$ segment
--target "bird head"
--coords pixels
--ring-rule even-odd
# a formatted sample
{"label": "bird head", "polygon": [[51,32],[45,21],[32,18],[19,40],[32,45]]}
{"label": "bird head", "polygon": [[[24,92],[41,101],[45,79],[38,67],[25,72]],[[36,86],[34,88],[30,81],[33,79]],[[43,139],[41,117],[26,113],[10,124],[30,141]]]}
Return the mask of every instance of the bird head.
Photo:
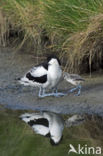
{"label": "bird head", "polygon": [[47,59],[47,61],[50,65],[57,64],[61,65],[61,63],[59,59],[60,58],[58,58],[55,56],[49,56]]}
{"label": "bird head", "polygon": [[54,145],[58,145],[61,141],[63,138],[63,136],[59,137],[61,136],[51,136],[50,141],[51,144]]}

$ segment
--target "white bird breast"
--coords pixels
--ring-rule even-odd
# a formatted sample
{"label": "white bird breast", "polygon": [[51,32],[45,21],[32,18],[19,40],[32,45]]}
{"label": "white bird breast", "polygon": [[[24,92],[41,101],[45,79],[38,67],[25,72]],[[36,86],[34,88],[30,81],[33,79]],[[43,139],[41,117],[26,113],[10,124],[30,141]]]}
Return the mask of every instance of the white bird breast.
{"label": "white bird breast", "polygon": [[55,87],[58,83],[62,75],[62,71],[59,65],[57,65],[53,64],[55,65],[50,65],[48,71],[48,81],[50,82],[51,86],[51,87]]}

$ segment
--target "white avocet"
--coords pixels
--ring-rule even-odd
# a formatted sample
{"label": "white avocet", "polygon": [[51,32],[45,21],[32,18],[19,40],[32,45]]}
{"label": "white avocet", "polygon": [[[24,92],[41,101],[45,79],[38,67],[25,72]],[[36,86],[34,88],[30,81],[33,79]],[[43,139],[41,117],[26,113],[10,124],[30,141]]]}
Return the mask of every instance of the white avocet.
{"label": "white avocet", "polygon": [[56,145],[59,144],[62,139],[64,127],[64,125],[67,127],[71,127],[72,125],[76,125],[80,122],[84,120],[84,118],[82,116],[78,115],[74,115],[65,121],[64,120],[61,115],[56,113],[47,111],[42,111],[44,112],[34,113],[26,113],[21,115],[20,118],[29,125],[30,125],[37,135],[38,134],[48,137],[46,136],[50,137],[50,142],[52,145]]}
{"label": "white avocet", "polygon": [[60,66],[61,64],[60,65],[60,61],[57,57],[53,56],[51,56],[47,58],[47,61],[34,67],[25,74],[22,78],[18,79],[20,83],[26,86],[31,86],[38,87],[40,88],[38,96],[40,97],[53,96],[61,96],[66,94],[62,93],[58,93],[56,89],[56,92],[49,93],[45,93],[45,89],[47,88],[49,89],[53,89],[57,88],[57,87],[62,76],[62,70]]}

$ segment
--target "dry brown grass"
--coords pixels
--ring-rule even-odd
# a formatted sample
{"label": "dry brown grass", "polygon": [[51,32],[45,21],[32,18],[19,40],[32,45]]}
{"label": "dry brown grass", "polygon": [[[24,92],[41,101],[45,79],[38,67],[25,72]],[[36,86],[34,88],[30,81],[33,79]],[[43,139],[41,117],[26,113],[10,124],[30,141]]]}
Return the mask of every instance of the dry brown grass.
{"label": "dry brown grass", "polygon": [[[2,10],[5,12],[5,15],[2,20],[0,20],[2,22],[6,21],[5,20],[5,18],[7,18],[9,22],[10,28],[7,29],[9,29],[15,33],[17,30],[18,35],[17,35],[12,44],[16,46],[18,49],[22,47],[27,40],[27,42],[29,41],[36,45],[40,45],[41,43],[41,33],[42,29],[40,29],[41,24],[42,20],[42,15],[43,17],[41,10],[39,9],[37,4],[35,5],[27,1],[26,0],[24,4],[23,2],[19,3],[19,2],[15,0],[10,0],[12,1],[5,2],[9,5],[7,7],[5,3],[3,5],[5,9]],[[19,35],[20,34],[22,34],[22,37]],[[2,30],[1,28],[1,32],[3,32]],[[5,23],[1,24],[4,25],[4,24]]]}
{"label": "dry brown grass", "polygon": [[1,46],[5,47],[7,43],[7,37],[9,32],[7,31],[9,31],[8,27],[9,27],[7,19],[3,14],[2,10],[0,10],[0,46]]}
{"label": "dry brown grass", "polygon": [[87,30],[83,32],[80,32],[76,33],[70,37],[70,38],[66,40],[63,45],[63,49],[65,52],[65,54],[67,57],[68,58],[66,66],[70,73],[71,72],[78,72],[76,73],[83,72],[90,72],[93,70],[99,69],[101,64],[102,67],[103,63],[103,27],[103,14],[99,14],[99,15],[94,17],[90,19],[90,23],[88,26]]}
{"label": "dry brown grass", "polygon": [[[76,1],[71,1],[65,0],[65,3],[61,1],[59,3],[56,1],[52,2],[49,0],[44,2],[43,0],[36,1],[32,1],[24,0],[23,1],[17,0],[4,0],[6,1],[1,0],[2,2],[0,14],[0,45],[5,46],[8,42],[16,48],[19,49],[24,46],[29,52],[32,47],[32,51],[36,55],[44,56],[46,52],[47,53],[56,53],[60,58],[65,69],[63,70],[67,70],[70,72],[80,73],[91,72],[100,68],[103,68],[103,56],[102,51],[103,45],[102,47],[103,38],[102,40],[103,34],[103,0],[101,2],[95,1],[84,1],[80,0]],[[82,7],[78,5],[81,3]],[[69,8],[70,13],[67,12]],[[12,35],[14,38],[10,38]]]}

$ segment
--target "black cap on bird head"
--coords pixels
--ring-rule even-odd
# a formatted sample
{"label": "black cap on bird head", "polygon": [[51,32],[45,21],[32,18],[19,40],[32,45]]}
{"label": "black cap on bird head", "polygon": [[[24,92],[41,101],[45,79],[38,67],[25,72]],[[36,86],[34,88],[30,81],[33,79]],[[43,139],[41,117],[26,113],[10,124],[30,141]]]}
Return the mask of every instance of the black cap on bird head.
{"label": "black cap on bird head", "polygon": [[58,142],[55,142],[51,137],[50,140],[51,145],[55,146],[60,144],[60,143],[63,139],[63,134],[61,138]]}
{"label": "black cap on bird head", "polygon": [[47,57],[47,62],[48,62],[52,59],[54,58],[55,59],[58,61],[59,65],[61,65],[61,63],[58,57],[54,55],[51,55]]}

